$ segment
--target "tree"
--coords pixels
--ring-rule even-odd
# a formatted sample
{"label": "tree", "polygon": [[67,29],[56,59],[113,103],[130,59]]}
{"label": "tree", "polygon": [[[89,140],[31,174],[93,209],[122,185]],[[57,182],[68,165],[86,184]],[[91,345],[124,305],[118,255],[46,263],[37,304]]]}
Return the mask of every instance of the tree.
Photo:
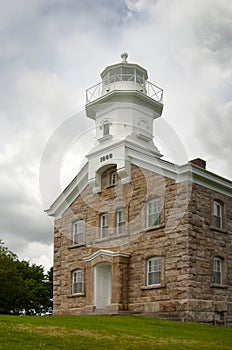
{"label": "tree", "polygon": [[4,245],[4,244],[0,239],[0,313],[9,313],[17,308],[17,300],[20,289],[20,279],[17,273],[17,256],[13,253],[8,250]]}
{"label": "tree", "polygon": [[18,257],[4,246],[4,244],[0,239],[0,313],[9,314],[19,314],[23,312],[28,315],[47,312],[52,306],[52,269],[46,275],[44,272],[44,268],[30,263],[26,261],[19,261]]}

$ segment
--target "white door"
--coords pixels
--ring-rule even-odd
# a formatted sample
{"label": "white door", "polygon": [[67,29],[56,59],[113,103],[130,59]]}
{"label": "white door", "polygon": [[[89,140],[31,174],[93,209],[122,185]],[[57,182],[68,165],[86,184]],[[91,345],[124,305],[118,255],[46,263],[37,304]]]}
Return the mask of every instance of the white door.
{"label": "white door", "polygon": [[95,281],[94,285],[95,291],[95,304],[97,309],[105,309],[110,304],[111,300],[111,264],[107,263],[100,263],[102,264],[98,264],[95,268]]}

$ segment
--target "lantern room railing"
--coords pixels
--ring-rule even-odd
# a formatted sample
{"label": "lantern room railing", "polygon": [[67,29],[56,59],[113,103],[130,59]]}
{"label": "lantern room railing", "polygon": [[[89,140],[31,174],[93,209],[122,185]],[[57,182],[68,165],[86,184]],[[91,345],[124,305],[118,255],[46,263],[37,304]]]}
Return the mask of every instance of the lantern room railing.
{"label": "lantern room railing", "polygon": [[[146,92],[141,92],[144,94],[158,102],[162,103],[163,101],[163,90],[157,86],[148,81],[138,81],[138,79],[137,78],[134,82],[132,75],[128,74],[117,74],[110,77],[110,84],[105,84],[104,81],[97,84],[93,86],[86,90],[86,104],[90,103],[104,95],[108,92],[107,90],[107,86],[109,86],[109,91],[111,92],[115,90],[120,90],[119,86],[117,84],[121,82],[126,82],[130,83],[130,88],[127,90],[131,91],[136,90],[138,91],[138,86],[140,86],[145,89],[143,90]],[[103,91],[104,90],[107,92],[103,93]],[[124,88],[123,91],[127,91]],[[134,88],[133,86],[134,83]],[[115,83],[115,87],[114,86]]]}

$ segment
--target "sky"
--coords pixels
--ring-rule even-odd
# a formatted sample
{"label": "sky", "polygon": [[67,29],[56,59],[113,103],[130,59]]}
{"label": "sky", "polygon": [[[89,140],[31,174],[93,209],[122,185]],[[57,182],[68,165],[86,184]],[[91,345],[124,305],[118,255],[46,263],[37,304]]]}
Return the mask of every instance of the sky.
{"label": "sky", "polygon": [[228,0],[49,0],[0,0],[1,9],[0,16],[0,221],[0,239],[20,258],[45,267],[45,272],[53,265],[53,220],[44,212],[77,173],[86,160],[84,156],[94,143],[94,122],[85,118],[85,90],[99,82],[101,73],[106,66],[122,61],[120,56],[123,51],[128,52],[128,62],[139,64],[148,70],[149,81],[164,89],[164,108],[162,117],[154,123],[155,142],[166,158],[182,164],[183,158],[175,147],[175,141],[171,146],[169,135],[174,135],[182,145],[186,160],[199,157],[206,160],[208,170],[232,180],[231,154],[232,145],[232,2]]}

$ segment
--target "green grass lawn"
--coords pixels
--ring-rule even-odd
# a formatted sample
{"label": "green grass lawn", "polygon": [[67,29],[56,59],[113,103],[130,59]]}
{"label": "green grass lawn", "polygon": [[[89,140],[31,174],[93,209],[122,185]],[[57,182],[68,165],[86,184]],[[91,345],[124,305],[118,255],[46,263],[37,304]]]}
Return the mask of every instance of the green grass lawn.
{"label": "green grass lawn", "polygon": [[118,349],[122,350],[127,349],[135,350],[150,349],[193,349],[202,350],[206,349],[211,350],[232,349],[232,329],[201,324],[193,323],[178,323],[136,316],[83,316],[79,317],[71,316],[47,316],[41,317],[35,316],[6,316],[0,315],[0,350],[7,350],[11,349],[16,350],[41,350],[60,349],[65,350],[98,349]]}

